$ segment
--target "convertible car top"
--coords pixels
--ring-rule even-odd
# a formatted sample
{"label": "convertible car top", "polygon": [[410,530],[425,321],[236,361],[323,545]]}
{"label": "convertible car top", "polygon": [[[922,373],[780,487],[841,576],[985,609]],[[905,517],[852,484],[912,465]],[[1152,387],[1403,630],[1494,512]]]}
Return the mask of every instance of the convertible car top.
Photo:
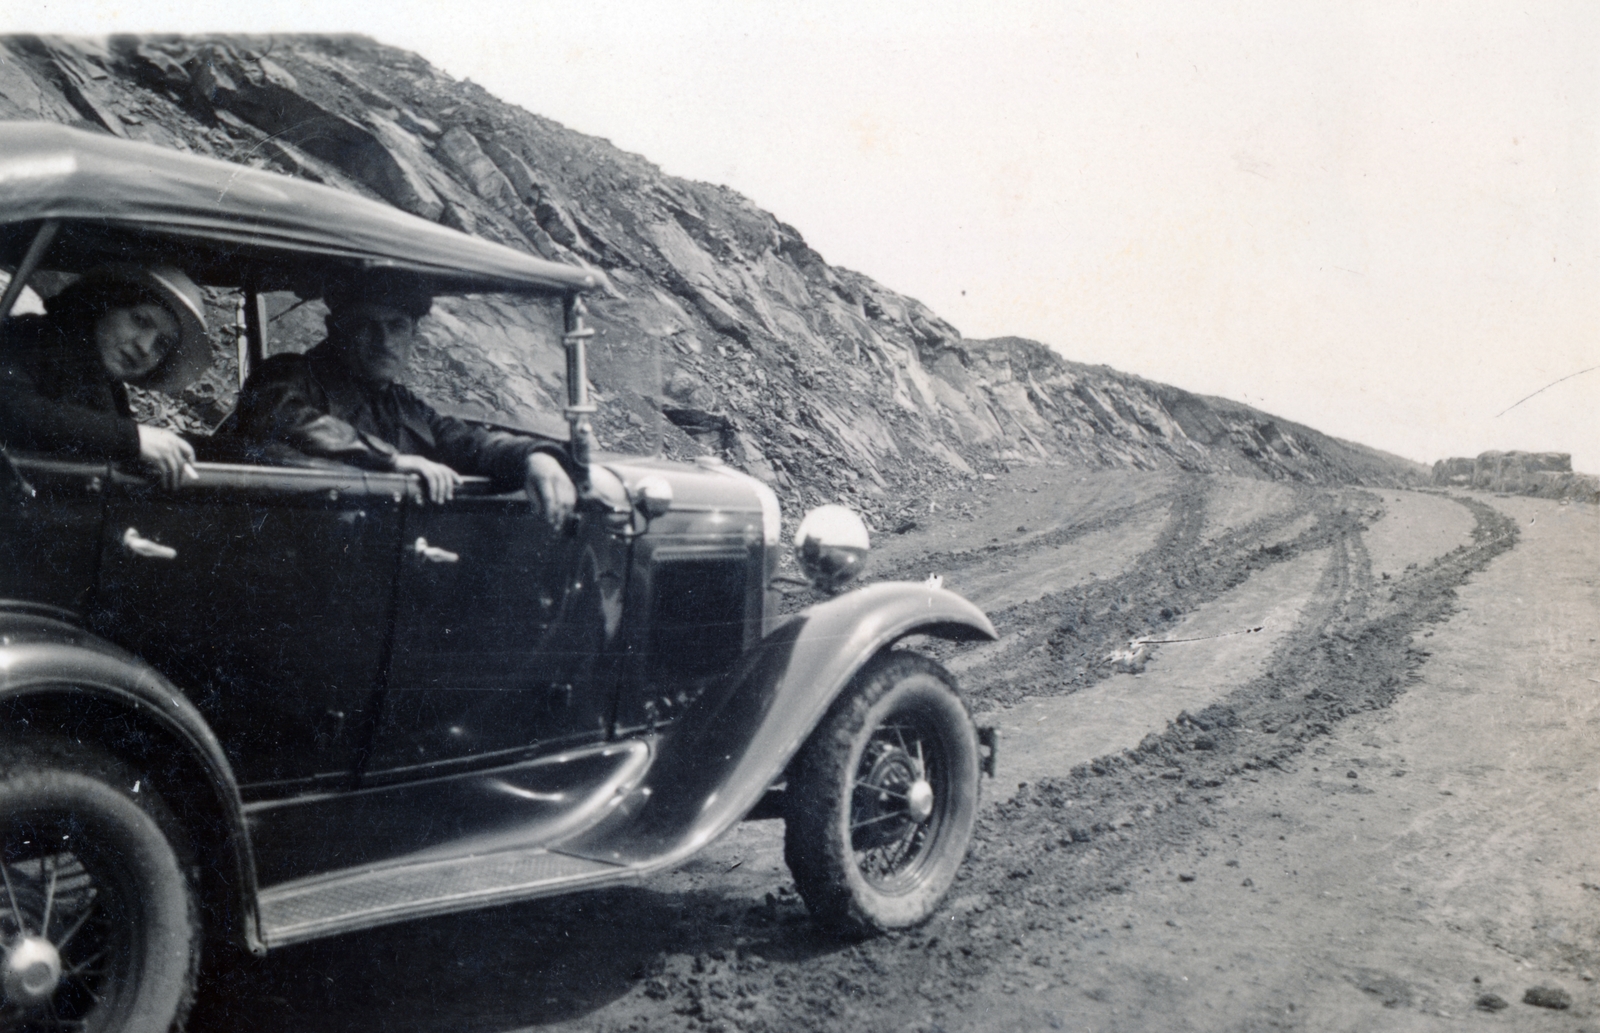
{"label": "convertible car top", "polygon": [[43,226],[58,222],[60,229],[37,260],[41,268],[75,271],[108,261],[177,261],[198,281],[217,286],[240,286],[265,291],[293,288],[338,269],[386,267],[416,273],[438,294],[490,291],[549,295],[592,290],[606,282],[602,271],[550,262],[419,218],[388,205],[284,175],[48,123],[0,122],[0,265],[13,269],[21,265]]}
{"label": "convertible car top", "polygon": [[586,464],[591,444],[586,415],[591,412],[582,342],[586,336],[578,294],[606,284],[603,271],[548,261],[414,216],[386,204],[271,172],[48,123],[0,121],[0,266],[14,272],[0,297],[0,313],[9,313],[34,271],[80,272],[108,262],[175,263],[200,283],[244,290],[246,333],[239,364],[240,384],[266,355],[266,292],[290,289],[303,298],[319,297],[329,279],[356,269],[392,269],[412,273],[435,295],[494,292],[563,297],[568,363],[568,407],[575,459]]}

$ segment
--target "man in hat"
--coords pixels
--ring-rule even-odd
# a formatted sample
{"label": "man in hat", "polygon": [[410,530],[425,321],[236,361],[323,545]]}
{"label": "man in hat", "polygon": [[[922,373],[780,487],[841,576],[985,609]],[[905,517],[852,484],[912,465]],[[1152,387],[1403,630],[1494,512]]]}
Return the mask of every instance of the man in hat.
{"label": "man in hat", "polygon": [[302,452],[371,469],[420,475],[430,500],[439,504],[451,498],[463,475],[489,476],[501,491],[525,487],[531,499],[538,498],[552,527],[561,528],[573,512],[577,492],[564,465],[565,449],[553,439],[493,431],[441,414],[397,380],[408,367],[416,344],[418,320],[432,308],[432,297],[415,282],[398,274],[370,273],[325,288],[327,339],[305,353],[270,356],[247,380],[228,429],[239,436],[284,443]]}

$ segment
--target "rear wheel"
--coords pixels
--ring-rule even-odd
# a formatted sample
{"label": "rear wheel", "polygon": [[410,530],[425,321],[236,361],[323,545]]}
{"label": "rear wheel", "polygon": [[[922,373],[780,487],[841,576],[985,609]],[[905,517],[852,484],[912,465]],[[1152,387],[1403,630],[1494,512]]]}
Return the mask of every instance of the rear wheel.
{"label": "rear wheel", "polygon": [[879,656],[862,671],[808,740],[791,771],[786,797],[786,860],[811,913],[818,922],[841,935],[856,936],[917,925],[931,916],[954,880],[967,851],[976,818],[979,775],[979,755],[975,729],[950,675],[934,661],[913,652],[897,651]]}
{"label": "rear wheel", "polygon": [[200,952],[197,917],[185,872],[159,821],[166,814],[147,786],[136,792],[137,778],[110,759],[79,751],[55,750],[34,754],[6,768],[0,781],[0,1014],[0,1031],[166,1031],[181,1024],[191,1001]]}

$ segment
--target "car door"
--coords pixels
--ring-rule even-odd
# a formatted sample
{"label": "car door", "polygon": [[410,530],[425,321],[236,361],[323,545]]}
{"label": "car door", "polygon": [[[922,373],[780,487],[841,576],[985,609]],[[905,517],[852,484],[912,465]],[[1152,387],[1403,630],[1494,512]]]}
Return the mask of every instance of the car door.
{"label": "car door", "polygon": [[197,480],[170,492],[139,477],[114,472],[109,483],[92,622],[101,633],[146,658],[188,691],[221,740],[248,799],[350,785],[376,714],[407,480],[351,470],[286,469],[201,463]]}
{"label": "car door", "polygon": [[45,604],[81,613],[93,591],[108,468],[105,463],[74,462],[22,453],[0,454],[0,599]]}
{"label": "car door", "polygon": [[445,506],[413,506],[406,513],[397,586],[392,652],[383,712],[366,769],[368,783],[424,776],[429,772],[507,760],[532,750],[601,739],[607,735],[615,698],[608,649],[620,627],[626,543],[606,533],[597,518],[576,521],[576,531],[556,533],[523,494],[491,495],[476,481]]}

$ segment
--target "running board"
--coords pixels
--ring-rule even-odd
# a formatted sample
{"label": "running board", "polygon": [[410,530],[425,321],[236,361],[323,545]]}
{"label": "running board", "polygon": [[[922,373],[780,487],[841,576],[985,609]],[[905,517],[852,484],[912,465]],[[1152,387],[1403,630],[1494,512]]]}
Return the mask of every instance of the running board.
{"label": "running board", "polygon": [[591,882],[604,883],[625,876],[625,867],[538,849],[522,851],[505,851],[463,858],[379,868],[285,884],[265,890],[259,896],[262,940],[270,948],[401,921],[516,901]]}

